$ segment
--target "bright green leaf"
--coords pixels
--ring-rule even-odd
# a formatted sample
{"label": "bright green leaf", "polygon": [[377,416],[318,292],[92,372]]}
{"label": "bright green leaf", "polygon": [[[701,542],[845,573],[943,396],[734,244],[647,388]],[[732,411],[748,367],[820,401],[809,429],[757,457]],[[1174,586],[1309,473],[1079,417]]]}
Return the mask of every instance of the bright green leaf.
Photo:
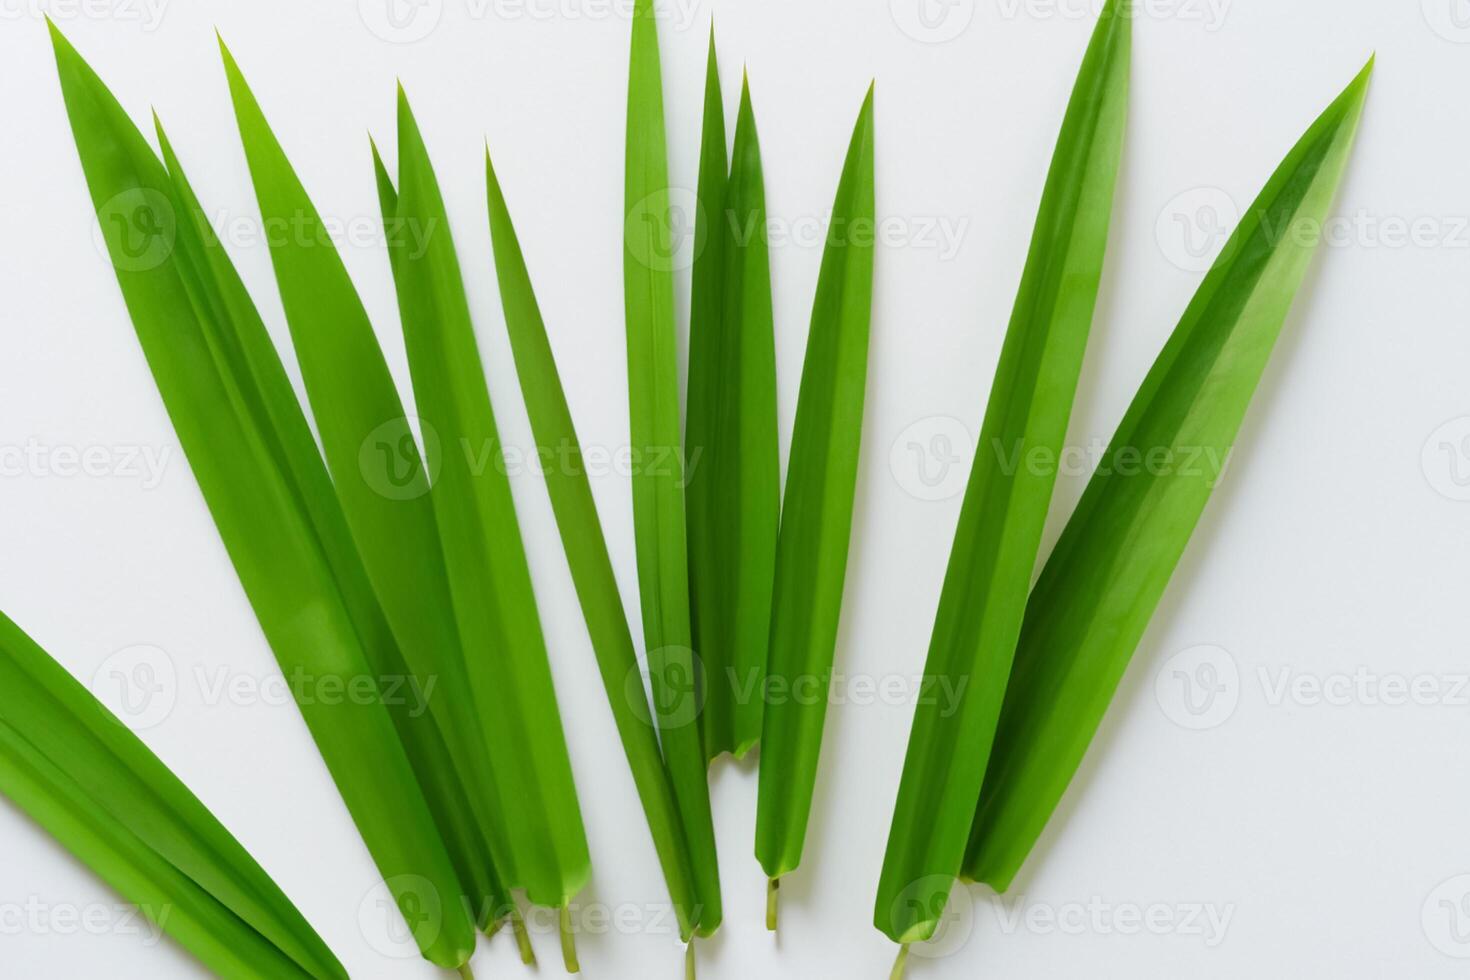
{"label": "bright green leaf", "polygon": [[937,926],[961,864],[992,743],[1056,477],[1056,467],[1026,465],[1023,460],[1060,458],[1098,292],[1123,139],[1130,59],[1130,16],[1119,14],[1119,0],[1113,0],[1104,9],[1081,65],[1045,184],[1029,254],[989,398],[936,617],[923,680],[961,693],[956,706],[921,698],[916,710],[875,907],[875,925],[899,944],[928,939]]}
{"label": "bright green leaf", "polygon": [[[299,447],[297,423],[280,400],[269,357],[249,333],[252,321],[233,322],[243,300],[226,283],[213,280],[217,267],[200,251],[191,214],[167,172],[109,91],[53,27],[59,75],[78,150],[123,296],[162,398],[247,595],[285,675],[344,690],[380,682],[359,631],[361,610],[336,579],[345,559],[335,548],[329,512],[313,511],[325,473],[314,475]],[[420,937],[426,958],[455,969],[466,962],[474,946],[473,928],[462,910],[458,880],[388,710],[380,698],[335,699],[296,689],[301,713],[378,868],[404,908],[437,902],[443,910],[433,934]]]}
{"label": "bright green leaf", "polygon": [[145,745],[9,619],[0,613],[0,686],[7,694],[0,702],[0,791],[8,795],[159,927],[192,951],[207,966],[222,976],[274,980],[279,977],[347,978],[346,971],[279,888],[222,825]]}
{"label": "bright green leaf", "polygon": [[748,80],[743,84],[731,171],[724,174],[725,134],[713,42],[711,38],[698,216],[708,230],[695,238],[704,245],[695,262],[691,327],[687,435],[690,577],[694,632],[705,679],[704,732],[706,755],[711,759],[726,751],[742,757],[760,738],[780,503],[780,478],[772,301],[762,167]]}
{"label": "bright green leaf", "polygon": [[872,300],[875,225],[873,91],[870,87],[855,126],[835,198],[827,242],[819,274],[797,406],[778,543],[768,667],[770,682],[786,694],[816,692],[816,696],[771,697],[765,711],[760,759],[756,854],[769,879],[778,879],[799,865],[813,796],[839,622],[852,521],[865,390]]}
{"label": "bright green leaf", "polygon": [[[1003,890],[1009,886],[1071,781],[1210,496],[1313,253],[1349,156],[1372,69],[1371,61],[1290,152],[1236,229],[1144,380],[1031,594],[965,862],[965,876]],[[1199,465],[1134,466],[1129,460],[1143,459],[1206,461]]]}
{"label": "bright green leaf", "polygon": [[634,520],[640,599],[650,680],[664,754],[673,779],[696,882],[700,934],[713,934],[722,918],[718,868],[700,721],[700,695],[692,653],[682,449],[672,271],[675,261],[675,217],[671,209],[656,20],[652,0],[636,0],[632,27],[626,143],[624,273]]}

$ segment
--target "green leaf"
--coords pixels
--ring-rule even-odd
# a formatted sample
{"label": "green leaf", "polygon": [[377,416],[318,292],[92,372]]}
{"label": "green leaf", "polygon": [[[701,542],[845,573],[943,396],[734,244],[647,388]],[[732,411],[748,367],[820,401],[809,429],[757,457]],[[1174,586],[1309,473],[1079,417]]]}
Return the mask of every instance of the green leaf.
{"label": "green leaf", "polygon": [[585,885],[590,874],[590,861],[545,645],[496,425],[444,202],[425,146],[401,86],[398,97],[399,189],[396,218],[405,226],[427,229],[418,250],[403,250],[393,262],[414,393],[425,429],[436,431],[443,447],[438,465],[430,454],[431,494],[459,631],[471,660],[470,683],[489,744],[499,749],[493,759],[493,772],[515,863],[514,886],[525,888],[533,904],[563,906]]}
{"label": "green leaf", "polygon": [[695,238],[705,246],[695,260],[691,328],[687,435],[690,578],[694,633],[705,680],[704,725],[705,753],[711,759],[726,751],[742,757],[760,738],[780,502],[780,478],[773,317],[762,167],[748,80],[743,83],[731,173],[724,174],[725,134],[712,37],[706,95],[705,140],[701,155],[698,219],[708,230]]}
{"label": "green leaf", "polygon": [[411,672],[378,604],[317,447],[263,322],[192,189],[162,127],[155,118],[160,145],[184,221],[179,222],[180,258],[201,260],[192,283],[198,303],[216,312],[213,321],[225,328],[217,338],[218,348],[229,360],[228,377],[252,380],[239,388],[261,433],[278,441],[274,449],[278,468],[294,487],[300,507],[313,525],[376,675],[394,685],[399,693],[385,701],[458,873],[464,895],[470,897],[486,924],[499,918],[507,899],[450,752],[431,712],[440,678],[436,674]]}
{"label": "green leaf", "polygon": [[656,21],[652,0],[636,0],[632,28],[626,145],[624,271],[634,520],[640,599],[650,680],[664,754],[673,779],[696,881],[700,934],[713,934],[722,918],[718,868],[700,721],[700,699],[692,649],[672,271],[675,215],[671,210]]}
{"label": "green leaf", "polygon": [[860,111],[839,182],[816,291],[792,439],[777,552],[768,669],[771,696],[764,712],[755,853],[770,879],[777,879],[795,869],[800,861],[812,801],[836,643],[851,528],[863,411],[872,298],[875,226],[873,92],[870,87]]}
{"label": "green leaf", "polygon": [[1223,462],[1231,449],[1243,417],[1312,256],[1348,158],[1372,70],[1372,61],[1312,126],[1273,175],[1232,236],[1142,384],[1032,592],[965,863],[965,876],[1004,890],[1010,885],[1077,769],[1221,472],[1218,465],[1179,465],[1183,459]]}
{"label": "green leaf", "polygon": [[199,250],[188,209],[163,166],[101,81],[53,27],[59,75],[82,165],[125,301],[162,398],[243,586],[285,675],[341,691],[370,689],[369,697],[329,698],[296,688],[298,705],[320,752],[381,873],[403,907],[440,901],[443,912],[421,943],[426,959],[451,969],[465,964],[474,946],[473,929],[458,900],[460,885],[382,697],[359,627],[360,609],[338,580],[340,552],[329,553],[330,519],[310,508],[321,499],[310,478],[289,468],[308,463],[293,447],[292,421],[275,391],[268,359],[254,340],[233,341],[242,295],[210,279],[216,270]]}
{"label": "green leaf", "polygon": [[138,738],[4,615],[0,613],[0,683],[7,695],[0,702],[0,788],[159,927],[193,952],[209,968],[222,976],[347,978],[346,971],[281,890],[218,820]]}
{"label": "green leaf", "polygon": [[990,394],[939,604],[924,676],[926,691],[939,682],[961,693],[956,707],[921,698],[916,710],[875,906],[875,925],[900,944],[929,939],[937,926],[961,864],[992,743],[1056,477],[1056,467],[1023,465],[1022,460],[1060,458],[1097,298],[1124,135],[1130,56],[1130,16],[1113,0],[1104,9],[1079,71],[1045,184],[1028,258]]}
{"label": "green leaf", "polygon": [[487,149],[486,164],[488,210],[499,287],[511,346],[539,455],[552,462],[542,468],[570,570],[619,735],[623,744],[685,940],[689,939],[697,917],[695,884],[672,781],[657,740],[632,637],[555,358],[511,217]]}
{"label": "green leaf", "polygon": [[725,637],[720,635],[723,602],[718,531],[712,510],[714,482],[703,477],[708,453],[715,442],[722,312],[723,250],[722,220],[728,181],[726,128],[712,24],[708,48],[696,200],[692,272],[685,452],[686,520],[691,635],[697,648],[694,670],[701,690],[701,734],[704,753],[709,760],[734,749],[734,694],[725,674],[731,663]]}
{"label": "green leaf", "polygon": [[[470,690],[424,468],[403,407],[363,304],[321,219],[267,121],[234,58],[221,42],[221,51],[247,161],[266,227],[291,228],[290,233],[271,237],[271,256],[283,305],[333,480],[321,473],[319,493],[330,495],[337,525],[344,514],[351,539],[370,582],[360,583],[374,594],[391,635],[371,647],[393,650],[395,675],[420,688],[435,684],[427,713],[398,719],[404,740],[482,925],[500,918],[508,900],[496,870],[513,873],[513,857],[494,820],[499,810],[485,739]],[[279,365],[276,401],[300,412]],[[322,466],[313,442],[309,449],[317,471]],[[262,327],[254,328],[262,345],[270,345]],[[297,443],[311,437],[302,424]]]}

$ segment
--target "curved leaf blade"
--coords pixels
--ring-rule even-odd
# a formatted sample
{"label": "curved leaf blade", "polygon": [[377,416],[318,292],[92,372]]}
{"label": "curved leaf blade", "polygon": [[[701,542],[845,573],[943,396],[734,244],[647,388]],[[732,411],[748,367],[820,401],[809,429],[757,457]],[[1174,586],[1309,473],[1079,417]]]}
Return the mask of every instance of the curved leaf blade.
{"label": "curved leaf blade", "polygon": [[938,924],[963,857],[991,748],[1056,477],[1056,467],[1015,465],[1038,452],[1044,460],[1060,458],[1097,298],[1124,135],[1130,55],[1130,16],[1113,0],[1104,9],[1079,70],[1045,184],[1028,258],[988,402],[936,617],[924,678],[926,686],[940,681],[961,695],[956,709],[922,698],[916,709],[875,906],[875,926],[901,945],[930,938]]}
{"label": "curved leaf blade", "polygon": [[11,620],[0,613],[0,683],[7,695],[0,703],[0,788],[60,841],[214,971],[226,976],[347,978],[346,971],[281,890],[230,833],[151,751]]}
{"label": "curved leaf blade", "polygon": [[[367,578],[367,584],[388,623],[369,648],[389,651],[396,674],[420,689],[436,685],[426,715],[398,718],[414,765],[430,792],[430,801],[482,926],[500,917],[508,900],[498,874],[514,875],[513,855],[495,820],[500,808],[493,782],[490,757],[472,699],[463,650],[457,630],[425,469],[403,406],[361,299],[319,214],[276,137],[235,60],[221,40],[220,47],[241,139],[262,215],[268,226],[292,228],[292,234],[272,237],[270,253],[283,306],[332,478],[324,488],[334,496],[335,524],[345,523],[357,557],[355,579]],[[314,470],[323,469],[313,440]],[[283,374],[279,382],[297,405]],[[403,249],[389,248],[390,260]]]}
{"label": "curved leaf blade", "polygon": [[[694,317],[691,321],[689,406],[687,441],[691,590],[694,630],[705,679],[704,735],[706,756],[711,759],[726,751],[741,758],[759,740],[764,713],[764,689],[780,514],[780,474],[773,316],[762,163],[748,80],[743,81],[731,171],[723,181],[724,127],[719,107],[718,77],[712,45],[709,83],[714,103],[707,101],[706,132],[715,131],[718,142],[707,135],[701,165],[700,213],[714,216],[694,273]],[[720,166],[704,165],[704,156],[718,152]],[[702,273],[701,261],[718,263],[716,273]]]}
{"label": "curved leaf blade", "polygon": [[430,488],[457,622],[472,663],[470,683],[489,745],[500,747],[492,766],[515,865],[514,885],[524,888],[533,904],[565,906],[590,877],[590,860],[529,569],[507,476],[499,462],[502,450],[444,202],[426,148],[402,87],[398,96],[399,189],[397,219],[407,225],[433,229],[418,251],[405,251],[394,260],[398,296],[415,395],[425,426],[437,431],[445,451]]}
{"label": "curved leaf blade", "polygon": [[1321,230],[1346,165],[1372,71],[1372,61],[1309,129],[1278,168],[1231,237],[1142,384],[1031,594],[965,862],[965,876],[1003,890],[1009,887],[1077,769],[1220,475],[1201,466],[1167,473],[1138,472],[1121,454],[1198,452],[1215,461],[1225,460],[1315,249],[1314,229]]}
{"label": "curved leaf blade", "polygon": [[632,485],[640,601],[651,686],[664,755],[672,777],[696,880],[700,935],[713,934],[722,918],[718,867],[702,737],[698,677],[693,660],[674,307],[668,167],[656,19],[652,0],[636,0],[632,25],[626,141],[624,271],[631,447],[635,464]]}
{"label": "curved leaf blade", "polygon": [[[165,169],[103,83],[53,27],[59,75],[81,162],[126,305],[165,406],[242,584],[284,673],[348,688],[375,678],[353,619],[309,515],[302,510],[299,486],[280,469],[279,442],[247,408],[260,397],[242,393],[252,382],[232,375],[233,356],[220,343],[226,332],[213,318],[219,313],[204,302],[198,262],[191,256],[188,234],[179,235],[184,208]],[[422,881],[445,897],[458,895],[458,882],[382,698],[337,701],[298,697],[301,713],[364,840],[386,882],[396,882],[399,901],[419,901]],[[473,950],[473,931],[455,903],[446,901],[442,928],[422,945],[427,959],[457,969]]]}
{"label": "curved leaf blade", "polygon": [[544,469],[547,488],[606,693],[680,923],[681,936],[688,941],[697,918],[696,893],[687,845],[672,784],[653,726],[653,716],[643,688],[635,648],[556,361],[504,195],[487,150],[486,161],[488,211],[497,276],[513,356],[538,449],[558,462]]}
{"label": "curved leaf blade", "polygon": [[229,365],[225,376],[239,380],[238,390],[261,435],[270,441],[278,469],[293,486],[298,504],[318,537],[376,676],[396,686],[401,695],[384,699],[459,876],[463,891],[486,924],[499,918],[507,900],[488,849],[475,818],[475,811],[431,710],[440,676],[411,672],[372,589],[325,466],[282,365],[256,309],[190,185],[169,140],[155,117],[163,158],[173,184],[182,219],[178,226],[180,262],[192,260],[198,277],[186,277],[200,305],[216,313],[202,322],[221,327],[211,339]]}
{"label": "curved leaf blade", "polygon": [[786,691],[810,689],[819,697],[771,699],[764,712],[755,853],[769,878],[777,880],[800,864],[815,783],[839,621],[851,530],[866,379],[873,282],[874,238],[861,230],[875,227],[873,93],[870,87],[859,113],[834,201],[831,226],[818,279],[792,440],[777,552],[768,667],[769,680]]}

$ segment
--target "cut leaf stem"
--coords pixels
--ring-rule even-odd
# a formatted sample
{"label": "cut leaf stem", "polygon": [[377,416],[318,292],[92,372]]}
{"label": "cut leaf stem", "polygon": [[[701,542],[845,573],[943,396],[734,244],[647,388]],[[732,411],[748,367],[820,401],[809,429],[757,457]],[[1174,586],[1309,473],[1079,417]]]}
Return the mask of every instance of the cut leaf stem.
{"label": "cut leaf stem", "polygon": [[890,975],[890,980],[902,980],[904,975],[909,954],[910,944],[901,944],[899,951]]}
{"label": "cut leaf stem", "polygon": [[562,952],[565,966],[568,973],[580,973],[575,942],[575,934],[571,917],[570,906],[562,905],[559,911],[559,928]]}
{"label": "cut leaf stem", "polygon": [[523,965],[536,966],[536,958],[527,928],[518,908],[512,907],[510,914],[513,931]]}

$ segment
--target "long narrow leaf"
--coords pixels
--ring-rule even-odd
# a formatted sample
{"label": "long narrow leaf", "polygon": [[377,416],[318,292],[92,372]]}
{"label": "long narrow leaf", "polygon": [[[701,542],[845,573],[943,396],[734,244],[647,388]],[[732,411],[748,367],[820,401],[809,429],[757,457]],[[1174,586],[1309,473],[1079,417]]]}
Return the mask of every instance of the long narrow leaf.
{"label": "long narrow leaf", "polygon": [[688,568],[670,241],[671,216],[657,27],[652,0],[636,0],[632,27],[626,143],[624,271],[631,447],[635,465],[633,480],[634,526],[645,646],[656,715],[687,838],[696,885],[700,935],[713,934],[722,919],[718,869],[700,721],[700,699],[691,646]]}
{"label": "long narrow leaf", "polygon": [[874,172],[873,88],[869,89],[857,120],[838,187],[816,291],[792,439],[778,545],[768,667],[771,689],[804,695],[772,697],[764,712],[755,854],[773,883],[799,866],[811,808],[832,671],[850,539],[864,401],[873,282]]}
{"label": "long narrow leaf", "polygon": [[[695,268],[691,326],[687,438],[690,562],[694,633],[705,676],[704,730],[706,755],[711,759],[726,751],[742,757],[760,738],[780,507],[780,478],[773,319],[762,166],[748,79],[743,82],[731,171],[724,176],[724,129],[716,61],[711,42],[705,124],[706,138],[701,158],[699,218],[710,223]],[[718,165],[705,160],[718,153]]]}
{"label": "long narrow leaf", "polygon": [[647,819],[685,941],[690,938],[697,914],[690,859],[671,779],[660,749],[641,680],[636,652],[571,415],[554,356],[512,220],[487,149],[486,164],[488,209],[497,277],[515,364],[538,450],[556,462],[545,467],[545,480],[573,579],[615,721]]}
{"label": "long narrow leaf", "polygon": [[469,679],[490,745],[500,747],[492,768],[517,871],[514,881],[536,905],[563,906],[588,882],[590,861],[537,607],[508,480],[500,462],[502,451],[445,207],[425,146],[401,86],[398,93],[399,223],[433,229],[417,251],[406,250],[394,260],[395,277],[416,401],[425,426],[436,430],[444,448],[437,463],[430,452],[431,491],[457,622],[473,666]]}
{"label": "long narrow leaf", "polygon": [[221,976],[273,979],[279,977],[347,978],[345,970],[289,900],[231,834],[146,746],[7,617],[0,616],[0,758],[0,791],[9,796],[143,912]]}
{"label": "long narrow leaf", "polygon": [[734,693],[727,679],[730,651],[721,630],[727,628],[721,607],[724,600],[723,587],[714,496],[715,481],[705,475],[707,456],[717,440],[717,403],[722,306],[724,208],[728,182],[727,135],[713,26],[709,38],[696,195],[694,254],[692,263],[685,449],[686,522],[689,575],[690,627],[696,650],[695,668],[701,688],[701,734],[707,760],[734,749]]}
{"label": "long narrow leaf", "polygon": [[471,695],[424,468],[399,397],[365,309],[325,226],[271,129],[233,56],[220,44],[243,145],[263,218],[270,226],[292,228],[291,234],[272,238],[271,256],[283,305],[332,476],[335,495],[388,626],[408,683],[436,686],[427,715],[406,721],[405,741],[421,779],[438,789],[429,798],[483,927],[498,918],[508,901],[496,870],[513,877],[514,857],[495,820],[499,811],[486,744]]}
{"label": "long narrow leaf", "polygon": [[[266,430],[249,406],[263,397],[242,393],[248,382],[231,374],[232,357],[219,343],[227,332],[214,318],[219,314],[201,301],[200,262],[189,258],[189,245],[176,249],[182,205],[164,168],[113,96],[53,27],[59,75],[81,161],[123,296],[162,398],[247,595],[285,674],[352,691],[376,679],[351,612],[293,479],[281,470],[278,434]],[[462,911],[455,872],[382,698],[332,699],[297,690],[298,705],[323,758],[381,873],[403,905],[424,903],[423,887],[435,890],[445,909],[434,934],[421,936],[425,957],[442,966],[460,968],[473,950],[473,929]]]}
{"label": "long narrow leaf", "polygon": [[198,305],[215,313],[201,322],[221,329],[210,339],[228,366],[224,374],[237,385],[241,397],[263,437],[273,441],[272,450],[281,473],[292,484],[300,508],[314,528],[375,673],[402,693],[385,699],[403,745],[458,872],[464,896],[471,898],[488,926],[505,906],[505,895],[452,757],[431,712],[422,712],[419,704],[432,705],[440,677],[410,672],[370,584],[331,481],[292,388],[258,312],[195,195],[160,122],[157,127],[162,155],[175,189],[179,261],[193,262],[197,276],[186,277]]}
{"label": "long narrow leaf", "polygon": [[1060,458],[1098,292],[1123,139],[1130,56],[1130,15],[1113,0],[1105,7],[1079,71],[1045,185],[1028,258],[991,391],[937,613],[924,678],[963,692],[956,711],[922,698],[916,710],[875,906],[875,925],[901,945],[929,938],[938,924],[962,860],[991,747],[1058,468],[1016,464],[1020,461]]}
{"label": "long narrow leaf", "polygon": [[1225,460],[1315,249],[1314,233],[1327,217],[1350,152],[1372,69],[1372,61],[1311,127],[1273,175],[1232,236],[1142,384],[1032,592],[965,863],[965,875],[1004,891],[1011,883],[1077,769],[1220,474],[1207,465],[1134,466],[1131,460]]}

